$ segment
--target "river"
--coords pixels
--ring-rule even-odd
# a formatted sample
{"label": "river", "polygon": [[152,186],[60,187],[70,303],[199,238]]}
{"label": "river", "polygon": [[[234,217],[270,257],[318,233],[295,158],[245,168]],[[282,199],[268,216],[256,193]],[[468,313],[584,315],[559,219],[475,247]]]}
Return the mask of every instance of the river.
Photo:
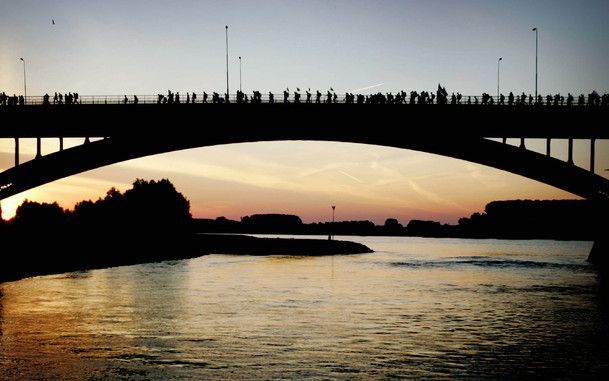
{"label": "river", "polygon": [[599,275],[586,261],[591,242],[475,240],[374,237],[347,237],[375,249],[375,254],[314,257],[208,255],[193,259],[38,277],[0,284],[0,380],[160,380],[205,379],[423,379],[427,380],[496,379],[600,379],[609,372],[609,325],[607,297],[599,288]]}

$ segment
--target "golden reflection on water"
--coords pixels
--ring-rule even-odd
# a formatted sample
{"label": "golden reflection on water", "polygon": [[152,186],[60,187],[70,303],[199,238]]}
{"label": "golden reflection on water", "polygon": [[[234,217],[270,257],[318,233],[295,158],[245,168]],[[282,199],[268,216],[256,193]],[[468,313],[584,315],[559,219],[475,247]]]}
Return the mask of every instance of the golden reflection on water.
{"label": "golden reflection on water", "polygon": [[564,373],[564,365],[576,375],[583,371],[579,363],[607,355],[587,342],[604,323],[596,314],[596,275],[584,261],[589,243],[432,240],[401,238],[357,238],[379,252],[365,255],[326,257],[262,257],[211,255],[191,260],[133,266],[34,278],[0,285],[0,373],[7,379],[104,379],[245,378],[338,379],[399,377],[439,379],[550,376]]}

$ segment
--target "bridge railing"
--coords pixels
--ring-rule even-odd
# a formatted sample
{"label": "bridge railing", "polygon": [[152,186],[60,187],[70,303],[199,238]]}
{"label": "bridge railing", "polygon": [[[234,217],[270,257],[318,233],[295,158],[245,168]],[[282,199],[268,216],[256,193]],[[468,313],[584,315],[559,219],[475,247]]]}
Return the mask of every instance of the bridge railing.
{"label": "bridge railing", "polygon": [[[214,102],[213,93],[208,93],[206,100],[203,93],[197,93],[193,99],[193,93],[180,94],[179,102],[175,95],[172,101],[164,93],[160,99],[158,95],[80,95],[69,102],[63,93],[61,99],[54,100],[54,95],[49,95],[48,104],[52,105],[81,104],[85,105],[152,104],[164,104],[168,103],[179,104],[225,103],[224,94],[220,94]],[[496,96],[468,95],[462,95],[459,100],[452,101],[450,95],[444,104],[475,105],[491,106],[495,105],[516,106],[586,106],[590,105],[588,97],[581,103],[576,96],[569,105],[566,98],[557,100],[544,97],[541,102],[537,103],[527,95],[524,101],[515,96],[511,103],[506,95],[503,100]],[[388,103],[409,105],[430,104],[438,104],[437,99],[427,99],[423,101],[419,98],[412,100],[409,94],[397,102],[395,98],[391,101],[386,96],[382,101],[378,98],[368,103],[368,99],[379,96],[375,94],[361,94],[364,98],[364,104],[371,103]],[[246,94],[246,98],[242,98],[242,102],[237,102],[237,94],[230,94],[229,103],[286,103],[283,93],[269,94],[271,93],[262,93],[257,102],[253,102],[253,94]],[[345,94],[333,96],[329,100],[327,94],[322,94],[318,102],[316,94],[312,93],[310,103],[333,104],[358,103],[357,95],[349,101]],[[0,107],[12,105],[18,106],[23,104],[30,105],[45,105],[45,96],[26,96],[23,100],[17,99],[0,102]],[[609,106],[609,95],[605,95],[594,104]],[[306,93],[300,93],[300,99],[298,103],[308,103]],[[287,99],[287,103],[295,103],[295,95],[292,91]]]}

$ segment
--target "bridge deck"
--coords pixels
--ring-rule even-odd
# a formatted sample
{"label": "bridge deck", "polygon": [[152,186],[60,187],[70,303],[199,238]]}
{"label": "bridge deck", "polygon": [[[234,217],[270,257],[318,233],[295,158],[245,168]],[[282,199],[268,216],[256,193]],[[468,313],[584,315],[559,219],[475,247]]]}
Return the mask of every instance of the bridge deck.
{"label": "bridge deck", "polygon": [[353,104],[198,104],[161,105],[153,104],[101,105],[73,105],[0,107],[0,138],[31,137],[141,137],[153,135],[213,136],[218,129],[231,128],[236,134],[257,132],[264,136],[269,128],[276,132],[277,128],[284,130],[286,139],[290,137],[290,129],[309,130],[313,139],[318,134],[340,136],[354,130],[367,131],[372,137],[399,128],[406,136],[441,139],[476,137],[501,138],[542,138],[609,139],[609,129],[606,122],[609,115],[609,107],[503,106],[457,105]]}

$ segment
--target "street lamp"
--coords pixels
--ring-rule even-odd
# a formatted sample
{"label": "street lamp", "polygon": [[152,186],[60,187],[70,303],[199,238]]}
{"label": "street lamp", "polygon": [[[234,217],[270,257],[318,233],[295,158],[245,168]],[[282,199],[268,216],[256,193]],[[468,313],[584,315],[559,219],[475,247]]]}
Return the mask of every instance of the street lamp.
{"label": "street lamp", "polygon": [[536,51],[535,70],[535,102],[537,102],[538,90],[538,28],[536,27],[531,30],[536,32]]}
{"label": "street lamp", "polygon": [[[331,206],[332,210],[332,231],[334,231],[335,214],[335,210],[336,206],[332,205],[334,206]],[[333,234],[332,237],[333,238],[334,238]]]}
{"label": "street lamp", "polygon": [[239,56],[239,86],[240,84],[239,89],[241,93],[242,91],[242,58],[243,57]]}
{"label": "street lamp", "polygon": [[25,61],[23,57],[22,57],[19,59],[23,62],[24,80],[24,103],[27,103],[27,92],[26,75],[26,65]]}
{"label": "street lamp", "polygon": [[226,103],[228,103],[229,99],[229,75],[228,56],[228,27],[226,24],[225,28],[226,40]]}
{"label": "street lamp", "polygon": [[497,83],[497,102],[499,102],[500,90],[500,62],[502,61],[502,57],[501,56],[498,60]]}

